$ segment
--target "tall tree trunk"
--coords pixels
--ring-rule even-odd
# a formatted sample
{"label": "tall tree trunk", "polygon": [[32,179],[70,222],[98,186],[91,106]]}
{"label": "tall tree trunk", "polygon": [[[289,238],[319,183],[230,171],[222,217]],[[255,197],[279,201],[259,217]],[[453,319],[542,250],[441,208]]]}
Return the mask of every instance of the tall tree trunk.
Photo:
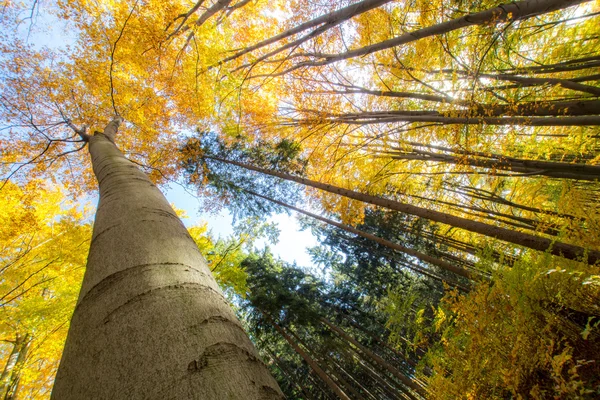
{"label": "tall tree trunk", "polygon": [[6,361],[6,363],[2,373],[0,376],[0,399],[4,399],[7,392],[10,387],[10,378],[14,367],[17,361],[19,354],[19,337],[18,334],[13,346],[11,352]]}
{"label": "tall tree trunk", "polygon": [[587,250],[581,247],[551,240],[549,239],[472,220],[437,211],[424,208],[347,189],[284,173],[254,166],[249,164],[212,156],[205,155],[204,158],[223,162],[250,170],[289,180],[349,198],[387,208],[452,226],[498,239],[518,245],[541,251],[547,251],[552,254],[566,258],[576,260],[587,257],[587,262],[592,265],[600,260],[600,251],[594,250]]}
{"label": "tall tree trunk", "polygon": [[335,361],[327,354],[321,354],[322,365],[326,366],[328,373],[335,378],[344,391],[350,394],[353,400],[365,400],[363,395],[349,382],[345,379],[342,373],[346,376],[352,378],[345,370],[335,363]]}
{"label": "tall tree trunk", "polygon": [[497,154],[489,154],[486,158],[482,157],[465,155],[453,155],[422,151],[413,149],[412,151],[398,151],[394,150],[384,151],[378,151],[377,154],[381,154],[389,157],[393,159],[427,161],[486,168],[491,169],[490,175],[494,175],[496,170],[512,171],[519,173],[527,174],[527,176],[546,176],[555,178],[598,181],[600,178],[600,167],[596,165],[592,165],[577,163],[571,163],[536,160],[532,160],[512,158]]}
{"label": "tall tree trunk", "polygon": [[341,229],[373,241],[388,248],[393,249],[417,258],[422,261],[426,262],[469,279],[475,280],[476,278],[467,270],[458,267],[448,262],[413,249],[409,248],[387,240],[380,237],[360,230],[348,225],[340,223],[282,202],[260,194],[250,190],[242,189],[251,195],[262,198],[282,206]]}
{"label": "tall tree trunk", "polygon": [[[335,90],[315,91],[315,93],[336,94],[361,94],[394,98],[404,98],[448,104],[459,106],[464,109],[453,111],[454,115],[475,117],[494,116],[567,116],[592,115],[600,113],[600,100],[577,100],[550,102],[546,101],[529,102],[502,104],[488,104],[437,95],[413,92],[404,92],[385,90],[375,90],[349,85],[334,84],[334,85],[348,88],[344,90]],[[444,111],[436,111],[434,115],[444,115]]]}
{"label": "tall tree trunk", "polygon": [[271,51],[254,60],[250,64],[245,64],[237,68],[231,72],[254,65],[289,48],[295,48],[308,40],[316,37],[328,30],[354,17],[391,1],[392,0],[363,0],[340,9],[320,16],[312,20],[300,24],[286,31],[248,47],[221,61],[217,65],[236,59],[255,50],[274,43],[312,28],[317,28],[298,39],[294,40]]}
{"label": "tall tree trunk", "polygon": [[305,348],[310,356],[322,366],[329,376],[335,378],[336,383],[347,393],[351,394],[351,398],[355,400],[364,400],[363,396],[358,392],[356,388],[351,384],[339,373],[342,368],[332,367],[334,361],[330,354],[331,349],[326,344],[326,348],[320,347],[315,343],[307,343],[295,332],[288,328],[288,330],[297,342]]}
{"label": "tall tree trunk", "polygon": [[13,344],[13,348],[0,378],[0,400],[14,400],[18,398],[18,394],[20,387],[21,374],[24,366],[32,339],[30,334],[21,335],[17,334]]}
{"label": "tall tree trunk", "polygon": [[383,340],[378,336],[355,321],[351,316],[346,313],[342,312],[342,316],[350,325],[371,337],[374,341],[394,354],[394,357],[399,361],[405,362],[409,364],[413,368],[417,368],[417,363],[399,352]]}
{"label": "tall tree trunk", "polygon": [[261,346],[269,355],[273,361],[288,381],[290,385],[294,385],[298,391],[303,393],[305,397],[309,400],[313,400],[314,398],[312,394],[308,391],[306,387],[300,384],[300,381],[294,372],[289,370],[284,361],[279,358],[276,354],[266,346]]}
{"label": "tall tree trunk", "polygon": [[218,287],[195,243],[162,194],[144,173],[123,156],[114,143],[114,136],[121,120],[117,118],[108,125],[103,133],[89,138],[89,150],[94,171],[99,183],[100,197],[85,275],[71,324],[52,395],[55,400],[110,399],[283,399],[282,394]]}
{"label": "tall tree trunk", "polygon": [[[464,292],[468,292],[469,288],[468,287],[448,278],[426,269],[421,266],[404,259],[400,258],[396,252],[387,252],[383,251],[379,248],[372,246],[367,249],[374,254],[378,254],[384,257],[390,257],[400,265],[394,266],[394,270],[400,273],[402,272],[402,268],[407,268],[417,273],[431,278],[438,281],[443,282]],[[353,238],[348,237],[344,235],[340,235],[338,236],[351,243],[354,243],[362,247],[365,246]]]}
{"label": "tall tree trunk", "polygon": [[[328,357],[329,361],[332,363],[334,368],[339,370],[347,376],[353,383],[357,387],[360,392],[360,399],[367,397],[370,399],[377,399],[363,384],[341,365],[331,357]],[[364,393],[364,396],[361,394]]]}
{"label": "tall tree trunk", "polygon": [[263,314],[268,321],[283,338],[287,341],[297,354],[301,356],[310,367],[327,385],[341,400],[351,400],[348,396],[327,374],[312,358],[309,354],[305,351],[288,335],[286,331],[275,322],[271,317],[264,313]]}
{"label": "tall tree trunk", "polygon": [[372,380],[372,384],[369,386],[375,389],[382,398],[400,399],[404,395],[396,385],[392,386],[388,381],[390,381],[389,377],[384,377],[380,376],[379,372],[372,368],[372,365],[363,360],[357,349],[351,347],[345,348],[341,345],[338,345],[337,351],[348,363],[355,363],[359,365],[362,372]]}
{"label": "tall tree trunk", "polygon": [[458,117],[435,115],[427,115],[425,111],[391,111],[377,111],[341,114],[320,114],[315,118],[293,120],[287,124],[292,126],[324,123],[331,124],[365,125],[374,124],[386,124],[398,122],[409,122],[436,123],[442,125],[478,125],[482,124],[504,126],[600,126],[600,117],[596,115],[570,116],[560,117],[533,117],[517,116],[495,117],[480,116]]}
{"label": "tall tree trunk", "polygon": [[496,7],[479,12],[465,15],[461,17],[437,24],[429,26],[410,32],[404,33],[396,37],[381,42],[350,50],[346,52],[337,54],[311,53],[305,54],[316,59],[301,62],[275,75],[283,75],[299,68],[306,67],[327,65],[339,61],[359,57],[406,44],[425,38],[444,34],[459,29],[475,25],[497,24],[508,21],[515,21],[522,20],[546,13],[562,9],[585,2],[590,0],[527,0],[502,4]]}
{"label": "tall tree trunk", "polygon": [[402,383],[424,397],[426,397],[426,393],[424,389],[394,367],[382,358],[368,349],[342,330],[324,318],[321,318],[321,322],[345,340],[353,345],[370,358],[377,362],[381,366],[390,372],[394,376],[399,379]]}

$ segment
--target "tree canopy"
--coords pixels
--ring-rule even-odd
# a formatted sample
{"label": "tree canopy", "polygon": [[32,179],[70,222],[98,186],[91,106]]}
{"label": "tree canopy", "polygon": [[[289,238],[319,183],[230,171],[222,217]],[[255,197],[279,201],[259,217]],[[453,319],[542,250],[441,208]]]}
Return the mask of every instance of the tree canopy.
{"label": "tree canopy", "polygon": [[[204,209],[226,208],[240,222],[233,238],[208,237],[205,225],[189,230],[287,395],[291,398],[570,398],[592,398],[600,394],[598,337],[600,288],[600,146],[600,2],[583,0],[463,1],[378,0],[272,1],[260,0],[138,1],[63,0],[54,2],[3,1],[0,13],[0,234],[1,394],[5,398],[47,398],[80,282],[91,235],[88,211],[78,202],[94,193],[95,184],[85,149],[88,137],[115,117],[123,119],[118,146],[159,185],[185,184],[201,198]],[[275,241],[276,229],[263,221],[280,212],[294,213],[322,242],[310,251],[314,262],[309,270],[289,265],[254,246],[260,236]]]}

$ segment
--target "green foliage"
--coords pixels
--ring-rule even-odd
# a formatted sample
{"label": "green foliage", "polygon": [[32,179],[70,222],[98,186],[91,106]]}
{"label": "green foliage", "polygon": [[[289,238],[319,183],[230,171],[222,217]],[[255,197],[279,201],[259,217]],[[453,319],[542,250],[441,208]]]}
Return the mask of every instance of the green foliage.
{"label": "green foliage", "polygon": [[219,160],[229,160],[267,168],[274,170],[301,174],[304,167],[304,161],[301,157],[301,148],[298,143],[285,139],[273,143],[259,141],[253,145],[237,140],[230,144],[220,136],[212,132],[197,132],[197,136],[188,139],[181,147],[181,164],[188,182],[195,187],[204,200],[210,202],[217,198],[219,202],[216,208],[227,207],[235,219],[285,212],[284,208],[271,202],[248,193],[248,191],[253,191],[265,196],[276,199],[284,199],[291,204],[299,200],[299,191],[296,185],[285,180],[261,174],[257,174],[240,167],[229,164]]}
{"label": "green foliage", "polygon": [[242,264],[249,275],[248,282],[249,295],[248,299],[251,304],[262,313],[275,316],[284,324],[296,323],[303,325],[318,323],[318,306],[320,297],[320,291],[323,287],[322,282],[298,268],[275,258],[267,249],[261,254],[251,254]]}

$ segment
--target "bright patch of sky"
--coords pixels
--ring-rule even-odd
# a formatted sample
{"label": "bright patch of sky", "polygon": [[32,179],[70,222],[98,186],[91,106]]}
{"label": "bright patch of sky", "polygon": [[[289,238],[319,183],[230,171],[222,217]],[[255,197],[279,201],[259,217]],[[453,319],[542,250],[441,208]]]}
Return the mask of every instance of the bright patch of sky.
{"label": "bright patch of sky", "polygon": [[66,21],[58,19],[53,15],[44,10],[40,11],[38,2],[34,4],[35,10],[24,10],[21,14],[22,21],[19,26],[18,33],[20,37],[25,38],[27,42],[39,49],[46,47],[54,49],[63,49],[67,46],[75,43],[76,38],[73,30]]}
{"label": "bright patch of sky", "polygon": [[[290,263],[295,263],[299,266],[307,267],[311,265],[311,259],[306,249],[318,245],[317,240],[308,230],[302,231],[295,215],[278,214],[264,220],[267,222],[276,223],[280,231],[278,244],[269,244],[265,238],[255,242],[255,248],[262,250],[267,244],[273,254]],[[215,239],[220,238],[224,239],[233,233],[233,225],[232,216],[225,210],[215,214],[204,212],[200,209],[201,205],[198,199],[192,194],[179,185],[172,185],[169,189],[161,188],[167,200],[177,208],[184,210],[188,217],[183,220],[184,224],[189,227],[206,222],[211,233]]]}

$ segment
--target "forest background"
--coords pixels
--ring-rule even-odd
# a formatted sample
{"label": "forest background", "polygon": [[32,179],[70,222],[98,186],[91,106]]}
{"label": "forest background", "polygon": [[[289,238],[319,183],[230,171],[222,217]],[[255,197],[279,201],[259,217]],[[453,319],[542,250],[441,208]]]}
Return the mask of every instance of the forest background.
{"label": "forest background", "polygon": [[[116,144],[160,186],[182,182],[201,199],[203,210],[228,209],[237,221],[233,236],[221,240],[207,235],[207,226],[190,227],[190,232],[288,398],[593,398],[600,395],[600,323],[598,126],[600,122],[600,1],[531,0],[504,4],[492,1],[211,1],[90,1],[20,2],[2,1],[1,79],[0,288],[0,393],[5,399],[48,398],[79,289],[91,235],[90,210],[79,202],[97,189],[81,136],[102,129],[116,114],[125,120]],[[310,250],[314,265],[301,269],[253,247],[260,237],[274,242],[278,231],[266,218],[286,210],[295,212],[321,243]],[[38,18],[62,23],[73,42],[47,47],[30,40],[43,25],[33,23]]]}

